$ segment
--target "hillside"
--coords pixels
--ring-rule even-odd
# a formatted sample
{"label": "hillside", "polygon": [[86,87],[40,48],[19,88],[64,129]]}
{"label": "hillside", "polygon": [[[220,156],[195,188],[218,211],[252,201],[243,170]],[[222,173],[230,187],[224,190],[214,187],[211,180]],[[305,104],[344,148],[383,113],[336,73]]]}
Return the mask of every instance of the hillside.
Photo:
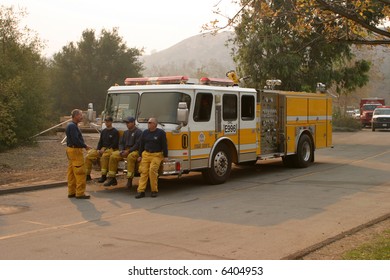
{"label": "hillside", "polygon": [[363,96],[361,97],[381,97],[386,98],[387,104],[390,104],[390,48],[381,46],[374,47],[368,47],[353,51],[357,57],[357,58],[364,59],[371,61],[370,80],[369,84],[365,87],[358,90]]}
{"label": "hillside", "polygon": [[192,77],[198,77],[200,73],[214,77],[224,77],[227,71],[235,68],[233,60],[230,54],[230,49],[225,45],[232,33],[230,32],[223,32],[216,35],[206,34],[201,34],[188,38],[169,48],[164,50],[147,56],[143,56],[141,60],[143,61],[146,68],[144,72],[144,76],[184,75]]}
{"label": "hillside", "polygon": [[[231,46],[227,48],[226,43],[233,33],[229,32],[223,32],[216,35],[206,34],[200,34],[186,39],[167,49],[141,58],[146,68],[143,74],[147,76],[186,75],[192,77],[208,76],[213,77],[225,77],[225,73],[230,70],[236,68],[230,53]],[[390,49],[382,46],[364,47],[354,50],[357,59],[365,59],[371,61],[370,82],[365,87],[358,89],[349,96],[346,105],[356,107],[359,103],[360,97],[382,97],[386,98],[386,103],[390,105]]]}

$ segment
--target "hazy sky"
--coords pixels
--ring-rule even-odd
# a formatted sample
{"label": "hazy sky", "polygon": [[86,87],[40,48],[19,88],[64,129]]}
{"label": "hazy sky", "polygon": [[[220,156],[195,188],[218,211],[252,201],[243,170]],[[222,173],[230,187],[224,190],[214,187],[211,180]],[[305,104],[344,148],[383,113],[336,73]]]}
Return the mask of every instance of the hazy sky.
{"label": "hazy sky", "polygon": [[114,27],[119,27],[119,35],[123,37],[128,47],[145,48],[146,54],[154,50],[160,51],[173,45],[186,38],[200,34],[202,25],[218,17],[212,11],[214,6],[219,3],[221,11],[232,14],[234,10],[230,0],[115,0],[107,1],[85,0],[1,0],[1,5],[25,8],[28,13],[22,22],[22,26],[26,26],[38,33],[40,39],[46,43],[47,47],[44,51],[45,55],[50,55],[61,50],[61,48],[71,42],[76,42],[80,40],[82,32],[86,29],[94,29],[98,35],[103,27],[110,30]]}

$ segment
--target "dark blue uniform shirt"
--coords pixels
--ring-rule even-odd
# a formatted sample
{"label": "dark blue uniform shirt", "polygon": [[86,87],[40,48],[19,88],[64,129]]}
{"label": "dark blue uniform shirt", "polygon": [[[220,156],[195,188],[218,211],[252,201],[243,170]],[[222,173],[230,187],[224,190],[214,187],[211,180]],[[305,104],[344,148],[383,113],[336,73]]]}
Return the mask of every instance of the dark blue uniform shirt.
{"label": "dark blue uniform shirt", "polygon": [[156,130],[152,132],[148,129],[143,131],[141,136],[139,154],[140,152],[140,156],[144,150],[145,150],[152,153],[157,152],[163,152],[164,157],[168,157],[168,151],[166,135],[165,131],[161,129],[157,128]]}
{"label": "dark blue uniform shirt", "polygon": [[79,148],[86,148],[87,146],[85,143],[82,135],[80,129],[79,129],[77,124],[73,122],[70,122],[67,126],[66,128],[67,144],[68,147]]}
{"label": "dark blue uniform shirt", "polygon": [[130,153],[139,149],[139,142],[142,132],[139,128],[135,127],[136,128],[131,131],[129,130],[125,131],[121,139],[119,146],[120,150],[130,149]]}
{"label": "dark blue uniform shirt", "polygon": [[99,141],[97,146],[97,150],[99,150],[103,147],[107,148],[108,149],[112,148],[113,149],[118,149],[119,139],[119,134],[118,130],[112,127],[113,128],[109,129],[106,128],[102,130]]}

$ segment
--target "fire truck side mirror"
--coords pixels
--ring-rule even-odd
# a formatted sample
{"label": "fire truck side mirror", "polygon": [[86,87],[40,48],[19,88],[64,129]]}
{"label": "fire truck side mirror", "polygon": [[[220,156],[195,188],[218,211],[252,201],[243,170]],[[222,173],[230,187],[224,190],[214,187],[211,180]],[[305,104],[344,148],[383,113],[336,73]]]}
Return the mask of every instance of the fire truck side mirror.
{"label": "fire truck side mirror", "polygon": [[186,125],[188,123],[188,119],[189,111],[188,113],[187,103],[185,102],[180,102],[178,103],[177,114],[177,120],[178,124],[182,125]]}

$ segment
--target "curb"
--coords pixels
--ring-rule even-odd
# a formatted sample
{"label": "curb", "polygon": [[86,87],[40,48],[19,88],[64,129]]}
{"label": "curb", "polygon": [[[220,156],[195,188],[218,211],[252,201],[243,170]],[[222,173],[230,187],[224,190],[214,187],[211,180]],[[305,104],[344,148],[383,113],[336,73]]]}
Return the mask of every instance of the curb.
{"label": "curb", "polygon": [[360,225],[336,235],[318,243],[308,247],[295,253],[289,255],[281,259],[282,260],[302,260],[305,256],[333,243],[346,237],[356,233],[362,230],[384,221],[388,219],[390,219],[390,213],[388,213],[377,218]]}
{"label": "curb", "polygon": [[17,187],[6,189],[0,189],[0,195],[10,194],[24,192],[33,191],[51,188],[62,187],[67,185],[67,181],[59,181],[61,182],[50,183],[38,185],[33,185],[27,186]]}

